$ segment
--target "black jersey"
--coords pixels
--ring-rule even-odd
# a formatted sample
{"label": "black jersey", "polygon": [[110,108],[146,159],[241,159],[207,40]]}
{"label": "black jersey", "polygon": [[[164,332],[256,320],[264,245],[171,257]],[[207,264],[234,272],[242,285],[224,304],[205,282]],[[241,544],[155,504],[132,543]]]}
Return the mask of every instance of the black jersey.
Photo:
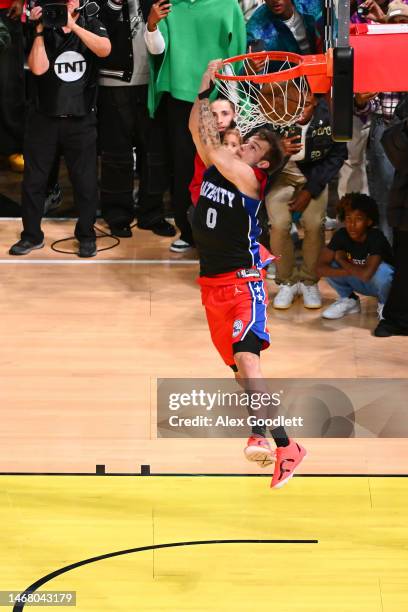
{"label": "black jersey", "polygon": [[[214,165],[205,172],[198,202],[194,212],[192,225],[194,241],[199,252],[200,262],[200,276],[213,276],[242,268],[263,267],[258,240],[261,230],[257,218],[257,214],[262,201],[247,196],[240,192],[237,187],[222,175]],[[262,193],[266,180],[266,175],[258,169],[253,170],[260,181]]]}
{"label": "black jersey", "polygon": [[[52,29],[47,27],[44,31],[44,43],[49,62],[49,69],[42,75],[33,77],[35,89],[34,102],[37,111],[49,116],[83,116],[87,114],[94,108],[96,101],[99,59],[81,40],[74,32],[65,33],[62,28]],[[81,15],[77,22],[80,26],[99,36],[108,37],[107,30],[99,20],[93,18],[86,21]]]}

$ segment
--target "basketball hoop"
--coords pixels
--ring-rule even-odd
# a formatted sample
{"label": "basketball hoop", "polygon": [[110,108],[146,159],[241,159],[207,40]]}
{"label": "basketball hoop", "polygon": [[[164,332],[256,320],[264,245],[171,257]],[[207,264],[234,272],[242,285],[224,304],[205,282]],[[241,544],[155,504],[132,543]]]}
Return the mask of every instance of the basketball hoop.
{"label": "basketball hoop", "polygon": [[[277,128],[287,127],[297,122],[302,117],[308,91],[324,93],[330,91],[331,81],[329,73],[330,64],[330,54],[301,56],[295,53],[285,52],[261,52],[246,54],[223,60],[223,71],[216,74],[217,85],[221,93],[235,105],[237,127],[243,135],[268,122]],[[254,61],[263,61],[262,72],[256,72]]]}

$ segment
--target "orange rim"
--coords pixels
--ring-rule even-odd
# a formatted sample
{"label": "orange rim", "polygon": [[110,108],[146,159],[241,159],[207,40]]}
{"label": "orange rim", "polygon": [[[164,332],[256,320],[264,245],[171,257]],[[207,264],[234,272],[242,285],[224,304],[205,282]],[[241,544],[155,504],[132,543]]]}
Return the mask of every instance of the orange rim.
{"label": "orange rim", "polygon": [[219,73],[215,75],[217,79],[225,81],[250,81],[256,83],[262,83],[286,81],[304,76],[308,77],[319,76],[328,76],[328,58],[325,54],[308,55],[302,56],[298,54],[290,52],[268,51],[263,52],[249,53],[240,55],[223,60],[224,65],[252,59],[262,60],[287,61],[297,65],[281,71],[262,74],[246,75],[227,75]]}

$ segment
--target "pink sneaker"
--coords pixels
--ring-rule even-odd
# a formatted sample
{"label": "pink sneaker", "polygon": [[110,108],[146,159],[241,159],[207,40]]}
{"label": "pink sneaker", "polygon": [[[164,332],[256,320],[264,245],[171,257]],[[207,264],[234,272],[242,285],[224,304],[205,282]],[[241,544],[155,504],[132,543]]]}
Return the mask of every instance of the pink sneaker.
{"label": "pink sneaker", "polygon": [[261,436],[253,435],[248,438],[246,449],[245,447],[244,452],[246,458],[250,461],[257,462],[260,467],[266,467],[270,465],[274,462],[274,455],[272,450],[267,439]]}
{"label": "pink sneaker", "polygon": [[286,484],[293,475],[295,470],[307,454],[304,448],[293,440],[290,439],[288,447],[277,447],[275,452],[276,460],[273,477],[271,484],[271,488],[280,488]]}

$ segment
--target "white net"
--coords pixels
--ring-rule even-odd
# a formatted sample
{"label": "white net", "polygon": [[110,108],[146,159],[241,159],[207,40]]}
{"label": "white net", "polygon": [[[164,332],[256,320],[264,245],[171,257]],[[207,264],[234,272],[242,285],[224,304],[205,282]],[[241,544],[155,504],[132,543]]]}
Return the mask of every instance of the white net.
{"label": "white net", "polygon": [[[283,80],[279,82],[255,83],[249,78],[241,81],[217,79],[217,86],[222,96],[231,101],[235,106],[237,126],[243,136],[254,129],[267,123],[271,124],[276,128],[282,128],[296,123],[303,113],[307,94],[309,90],[307,79],[303,76],[295,78]],[[236,75],[252,77],[258,74],[269,74],[283,71],[296,66],[288,59],[279,61],[266,59],[260,71],[255,69],[256,67],[251,59],[247,58],[240,63],[225,63],[222,74],[229,76]]]}

